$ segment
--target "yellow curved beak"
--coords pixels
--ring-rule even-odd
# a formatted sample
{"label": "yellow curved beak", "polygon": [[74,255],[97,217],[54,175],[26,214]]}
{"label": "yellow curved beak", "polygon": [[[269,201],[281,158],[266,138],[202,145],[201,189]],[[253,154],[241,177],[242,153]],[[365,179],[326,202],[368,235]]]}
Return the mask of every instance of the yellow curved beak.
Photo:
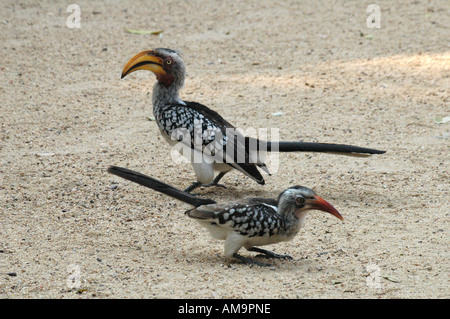
{"label": "yellow curved beak", "polygon": [[163,68],[163,59],[155,55],[155,51],[151,50],[147,50],[139,53],[132,57],[126,64],[122,72],[121,78],[123,78],[127,75],[135,71],[140,70],[148,70],[161,75],[167,74]]}

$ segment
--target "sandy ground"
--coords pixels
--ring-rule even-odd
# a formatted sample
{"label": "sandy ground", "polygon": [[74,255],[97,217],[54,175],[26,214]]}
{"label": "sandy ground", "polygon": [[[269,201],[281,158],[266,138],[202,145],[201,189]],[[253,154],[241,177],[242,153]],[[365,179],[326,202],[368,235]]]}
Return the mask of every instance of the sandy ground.
{"label": "sandy ground", "polygon": [[[449,161],[450,123],[436,123],[436,119],[450,116],[450,11],[448,1],[377,1],[381,9],[381,28],[367,28],[367,1],[311,1],[307,2],[231,1],[109,1],[105,2],[77,1],[81,9],[81,29],[67,28],[67,1],[2,1],[0,9],[0,103],[1,118],[0,129],[0,298],[449,298]],[[306,226],[292,242],[268,246],[278,253],[290,253],[294,261],[273,261],[273,268],[253,267],[223,260],[223,242],[212,240],[206,231],[182,214],[189,206],[105,173],[110,164],[132,168],[184,189],[195,179],[191,166],[170,161],[170,150],[152,121],[151,90],[155,79],[151,73],[140,71],[120,80],[122,67],[135,52],[156,47],[182,49],[188,72],[182,98],[207,104],[238,127],[279,128],[281,139],[345,143],[385,149],[387,154],[363,159],[319,154],[280,154],[278,169],[263,187],[235,171],[222,179],[229,189],[202,189],[200,193],[219,201],[251,196],[274,197],[283,189],[296,184],[308,186],[335,205],[345,218],[344,222],[323,213],[312,213]],[[125,29],[164,30],[163,36],[130,34]]]}

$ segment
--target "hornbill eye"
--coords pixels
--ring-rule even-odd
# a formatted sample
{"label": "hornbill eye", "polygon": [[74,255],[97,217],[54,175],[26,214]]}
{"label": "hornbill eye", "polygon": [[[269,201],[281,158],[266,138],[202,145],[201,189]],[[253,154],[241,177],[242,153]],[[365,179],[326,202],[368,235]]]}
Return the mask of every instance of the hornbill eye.
{"label": "hornbill eye", "polygon": [[164,62],[168,65],[171,65],[172,64],[172,60],[170,59],[168,59]]}
{"label": "hornbill eye", "polygon": [[297,196],[296,197],[296,202],[299,204],[304,204],[305,202],[305,198],[303,196],[299,195]]}

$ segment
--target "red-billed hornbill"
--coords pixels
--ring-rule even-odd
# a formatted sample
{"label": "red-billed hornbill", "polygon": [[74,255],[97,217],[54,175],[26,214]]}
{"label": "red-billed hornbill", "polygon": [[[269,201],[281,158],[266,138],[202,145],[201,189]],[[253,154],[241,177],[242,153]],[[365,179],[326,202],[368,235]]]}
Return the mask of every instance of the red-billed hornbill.
{"label": "red-billed hornbill", "polygon": [[[216,112],[201,104],[180,99],[179,92],[183,86],[185,78],[185,65],[179,53],[170,49],[160,48],[141,52],[132,57],[125,66],[122,73],[122,78],[131,73],[138,70],[150,70],[156,75],[157,80],[153,90],[153,110],[156,121],[163,136],[172,146],[180,142],[185,146],[183,150],[184,155],[190,158],[197,180],[184,191],[190,192],[201,185],[205,186],[218,185],[219,180],[228,172],[234,168],[249,176],[261,185],[265,183],[264,179],[257,167],[259,167],[268,172],[261,153],[265,151],[294,152],[314,152],[331,153],[354,156],[366,156],[385,153],[385,151],[339,144],[296,142],[275,142],[263,141],[243,136],[232,125]],[[214,171],[220,172],[214,179]],[[186,149],[190,150],[187,154]]]}
{"label": "red-billed hornbill", "polygon": [[228,259],[233,257],[245,262],[265,266],[270,266],[270,264],[260,262],[238,254],[241,246],[250,251],[258,252],[269,258],[282,258],[293,259],[288,255],[282,255],[257,247],[292,240],[306,221],[307,213],[311,210],[319,210],[329,213],[343,221],[341,214],[330,204],[310,189],[302,186],[293,186],[281,192],[277,199],[255,198],[248,198],[219,204],[210,199],[205,199],[180,190],[148,176],[128,169],[110,165],[108,172],[175,198],[196,207],[186,211],[186,215],[194,219],[207,229],[214,238],[225,241],[224,255]]}

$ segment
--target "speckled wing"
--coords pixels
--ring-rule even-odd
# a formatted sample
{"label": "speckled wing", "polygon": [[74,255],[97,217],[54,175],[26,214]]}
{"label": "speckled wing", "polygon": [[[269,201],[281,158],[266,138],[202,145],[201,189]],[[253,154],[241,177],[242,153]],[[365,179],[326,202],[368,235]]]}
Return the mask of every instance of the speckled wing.
{"label": "speckled wing", "polygon": [[203,222],[208,222],[214,225],[232,230],[249,237],[260,236],[272,236],[277,234],[285,228],[285,222],[277,212],[276,201],[272,199],[247,199],[249,200],[225,204],[218,204],[204,205],[188,211],[186,213],[189,217],[200,220]]}
{"label": "speckled wing", "polygon": [[[227,129],[234,129],[233,126],[216,112],[199,103],[185,101],[186,105],[170,105],[155,112],[155,118],[161,131],[163,131],[169,138],[177,140],[186,144],[191,148],[213,156],[218,163],[226,163],[239,170],[256,180],[259,184],[264,184],[264,179],[254,163],[251,162],[249,152],[245,144],[247,140],[236,131],[233,139],[227,135]],[[185,134],[189,134],[187,140]],[[228,154],[232,154],[231,159]]]}
{"label": "speckled wing", "polygon": [[188,139],[182,140],[192,143],[188,146],[197,148],[204,147],[216,140],[216,136],[226,137],[226,127],[233,127],[227,122],[217,113],[204,106],[200,109],[201,104],[190,102],[185,102],[185,105],[180,104],[170,105],[155,111],[155,118],[161,130],[170,137],[180,141],[186,137],[181,135],[189,133]]}

